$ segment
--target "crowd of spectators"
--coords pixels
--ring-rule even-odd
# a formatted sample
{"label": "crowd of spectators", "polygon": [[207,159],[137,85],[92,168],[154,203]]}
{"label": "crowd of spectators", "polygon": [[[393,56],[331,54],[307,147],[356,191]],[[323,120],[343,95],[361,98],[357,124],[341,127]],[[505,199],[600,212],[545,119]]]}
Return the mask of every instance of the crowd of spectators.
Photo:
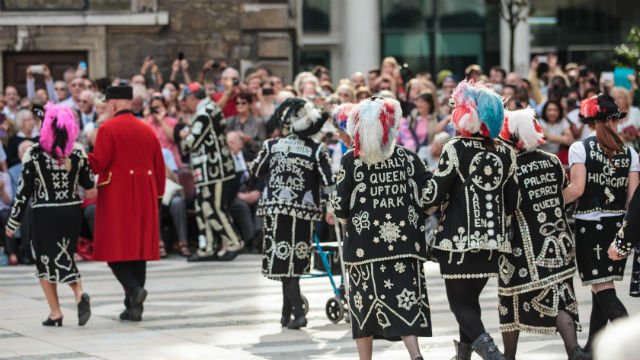
{"label": "crowd of spectators", "polygon": [[[125,83],[134,87],[133,113],[153,129],[162,147],[167,167],[167,192],[164,197],[161,218],[162,237],[161,255],[173,251],[188,257],[196,242],[197,229],[193,215],[195,193],[187,157],[179,148],[181,130],[190,124],[192,115],[179,96],[187,83],[199,81],[225,114],[228,145],[233,155],[237,174],[237,193],[231,210],[235,223],[250,251],[259,252],[261,243],[261,220],[254,215],[264,184],[249,176],[247,164],[255,157],[266,139],[280,135],[280,130],[269,121],[279,103],[290,97],[304,97],[328,112],[340,103],[357,102],[374,95],[395,98],[401,102],[404,116],[397,140],[399,144],[415,152],[431,169],[435,168],[444,143],[455,134],[450,122],[450,96],[459,81],[464,78],[488,82],[504,99],[506,109],[513,110],[530,106],[536,110],[547,141],[542,149],[557,154],[566,165],[568,148],[574,141],[586,138],[590,131],[580,123],[578,115],[580,100],[601,92],[610,93],[626,116],[619,124],[619,132],[626,143],[638,148],[640,121],[638,79],[633,75],[628,77],[626,86],[616,85],[610,76],[592,71],[588,66],[572,63],[562,65],[555,53],[533,58],[527,77],[495,66],[486,71],[476,64],[469,65],[463,74],[455,74],[448,70],[410,74],[392,57],[384,58],[379,68],[352,74],[349,78],[339,79],[333,77],[330,69],[322,66],[297,74],[290,85],[264,67],[252,68],[243,74],[223,62],[209,60],[195,75],[186,58],[176,59],[171,66],[169,78],[165,81],[160,70],[151,57],[145,58],[139,72],[127,78],[90,79],[83,67],[67,69],[61,79],[54,79],[46,66],[26,69],[26,94],[21,97],[14,85],[7,85],[0,97],[0,194],[0,221],[6,220],[17,187],[22,155],[38,139],[43,107],[47,102],[64,104],[73,109],[82,132],[81,143],[90,152],[100,125],[109,118],[103,94],[108,85]],[[10,264],[32,262],[29,249],[28,218],[14,240],[4,239],[4,248]],[[82,233],[86,247],[90,249],[95,212],[96,190],[83,192],[85,221]],[[322,139],[333,153],[341,154],[350,146],[338,129],[328,122],[323,129]],[[334,162],[339,162],[339,156],[333,156]],[[83,255],[90,259],[90,250]]]}

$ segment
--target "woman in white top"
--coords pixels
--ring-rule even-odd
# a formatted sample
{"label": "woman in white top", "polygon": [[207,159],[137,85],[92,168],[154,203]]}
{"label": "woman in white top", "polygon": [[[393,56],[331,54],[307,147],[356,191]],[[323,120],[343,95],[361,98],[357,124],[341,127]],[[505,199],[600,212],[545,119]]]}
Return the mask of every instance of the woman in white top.
{"label": "woman in white top", "polygon": [[[570,123],[564,116],[564,110],[559,102],[550,100],[546,102],[542,110],[540,118],[540,124],[544,133],[546,142],[538,148],[542,150],[557,155],[559,155],[562,145],[569,146],[573,143],[574,139],[570,127]],[[559,156],[563,163],[566,163],[566,156],[563,160],[561,155]]]}
{"label": "woman in white top", "polygon": [[587,139],[573,144],[569,152],[569,161],[571,168],[571,185],[564,190],[565,203],[569,203],[577,200],[577,207],[574,215],[576,232],[575,237],[578,271],[584,285],[591,285],[592,295],[592,307],[589,336],[585,350],[590,351],[593,339],[597,332],[606,326],[608,321],[628,316],[626,309],[616,295],[613,281],[622,279],[626,262],[614,248],[609,248],[622,224],[627,204],[638,184],[640,168],[638,155],[634,149],[625,145],[616,133],[618,120],[624,117],[611,96],[602,94],[585,100],[581,104],[580,118],[593,131]]}

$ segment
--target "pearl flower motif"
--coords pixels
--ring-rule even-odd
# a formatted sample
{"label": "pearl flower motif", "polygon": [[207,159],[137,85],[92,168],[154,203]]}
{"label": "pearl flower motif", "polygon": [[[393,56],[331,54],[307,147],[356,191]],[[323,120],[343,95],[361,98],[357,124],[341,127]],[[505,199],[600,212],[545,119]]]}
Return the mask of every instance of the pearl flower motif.
{"label": "pearl flower motif", "polygon": [[364,257],[364,250],[362,248],[358,248],[356,251],[356,256],[360,258]]}
{"label": "pearl flower motif", "polygon": [[529,274],[528,273],[527,269],[523,268],[519,270],[519,276],[521,277],[525,277]]}
{"label": "pearl flower motif", "polygon": [[404,273],[404,272],[406,269],[406,265],[400,262],[396,262],[394,266],[394,270],[395,269],[397,273]]}

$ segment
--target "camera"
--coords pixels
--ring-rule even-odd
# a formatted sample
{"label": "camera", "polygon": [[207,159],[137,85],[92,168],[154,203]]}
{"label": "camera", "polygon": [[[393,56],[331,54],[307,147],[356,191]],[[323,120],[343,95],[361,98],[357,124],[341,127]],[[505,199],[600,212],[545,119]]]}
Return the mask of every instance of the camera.
{"label": "camera", "polygon": [[238,78],[234,78],[232,82],[233,86],[238,86],[240,84],[240,80]]}
{"label": "camera", "polygon": [[178,60],[183,60],[184,58],[184,52],[179,52],[177,56]]}
{"label": "camera", "polygon": [[34,74],[42,74],[44,70],[44,65],[31,65],[30,67],[31,69],[31,73]]}
{"label": "camera", "polygon": [[150,109],[150,113],[153,114],[158,114],[158,108],[154,106],[151,106]]}
{"label": "camera", "polygon": [[273,88],[262,88],[262,95],[266,96],[273,95],[275,93]]}

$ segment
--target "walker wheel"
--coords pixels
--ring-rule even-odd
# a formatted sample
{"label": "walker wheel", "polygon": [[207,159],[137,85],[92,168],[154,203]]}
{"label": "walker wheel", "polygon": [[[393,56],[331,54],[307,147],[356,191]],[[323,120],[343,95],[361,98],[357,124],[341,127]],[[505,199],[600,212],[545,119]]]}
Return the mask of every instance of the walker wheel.
{"label": "walker wheel", "polygon": [[305,315],[307,315],[309,310],[309,303],[307,298],[303,295],[301,295],[301,296],[303,303],[304,304],[302,304]]}
{"label": "walker wheel", "polygon": [[345,313],[344,308],[340,299],[335,297],[329,299],[326,304],[326,314],[328,318],[332,323],[336,324],[340,322],[344,317]]}

